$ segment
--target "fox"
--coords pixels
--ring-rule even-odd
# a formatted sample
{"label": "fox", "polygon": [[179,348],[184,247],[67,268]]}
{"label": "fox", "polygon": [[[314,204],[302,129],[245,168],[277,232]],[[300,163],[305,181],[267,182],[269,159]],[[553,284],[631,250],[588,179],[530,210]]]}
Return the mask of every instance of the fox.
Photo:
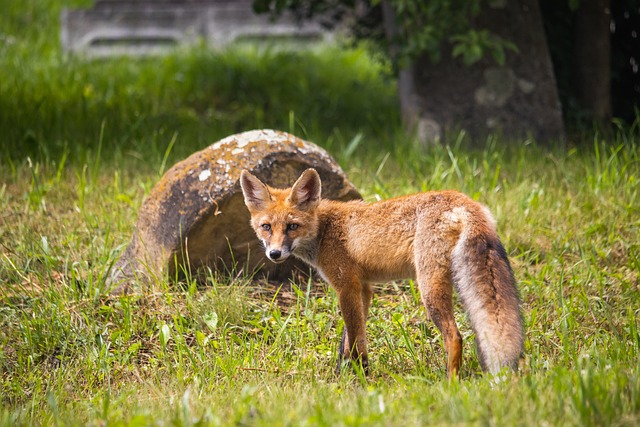
{"label": "fox", "polygon": [[279,264],[293,256],[312,266],[335,291],[345,326],[338,350],[337,374],[346,360],[357,364],[368,374],[369,360],[367,348],[366,322],[373,295],[373,284],[405,279],[414,279],[427,314],[441,333],[446,355],[446,372],[449,379],[459,375],[462,361],[462,338],[454,317],[453,289],[456,289],[475,335],[478,358],[483,371],[495,374],[506,368],[516,372],[523,352],[524,333],[520,299],[510,262],[496,230],[496,222],[488,208],[460,192],[452,190],[423,192],[368,204],[360,200],[344,202],[321,198],[321,177],[314,168],[305,169],[290,189],[272,188],[245,169],[241,173],[240,182],[245,204],[250,214],[250,224],[263,244],[267,259]]}

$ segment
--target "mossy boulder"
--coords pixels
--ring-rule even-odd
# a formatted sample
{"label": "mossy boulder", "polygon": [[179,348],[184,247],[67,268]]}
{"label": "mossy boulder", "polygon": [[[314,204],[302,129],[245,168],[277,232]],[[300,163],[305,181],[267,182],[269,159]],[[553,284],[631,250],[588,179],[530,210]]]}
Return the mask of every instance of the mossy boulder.
{"label": "mossy boulder", "polygon": [[285,281],[297,271],[308,272],[308,267],[296,260],[276,265],[267,260],[259,242],[249,224],[249,217],[238,181],[242,170],[246,169],[270,185],[276,187],[289,187],[305,169],[312,167],[321,175],[323,186],[323,197],[338,200],[349,200],[362,198],[358,192],[332,157],[324,150],[316,145],[284,132],[269,130],[254,130],[230,136],[190,156],[167,171],[143,202],[130,244],[113,266],[108,283],[117,292],[124,292],[157,278],[174,278],[208,269],[225,274],[254,273],[272,280]]}

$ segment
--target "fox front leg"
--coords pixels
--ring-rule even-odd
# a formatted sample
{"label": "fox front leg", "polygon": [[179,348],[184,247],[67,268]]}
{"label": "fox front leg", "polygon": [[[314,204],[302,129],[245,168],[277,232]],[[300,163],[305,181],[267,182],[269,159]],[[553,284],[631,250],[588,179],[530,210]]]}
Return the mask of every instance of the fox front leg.
{"label": "fox front leg", "polygon": [[336,373],[339,374],[345,359],[350,359],[355,361],[360,364],[367,376],[369,364],[367,350],[366,329],[366,320],[371,302],[373,292],[369,284],[364,283],[360,285],[358,282],[359,286],[355,286],[345,293],[340,292],[340,305],[343,315],[345,321],[345,325],[339,346]]}

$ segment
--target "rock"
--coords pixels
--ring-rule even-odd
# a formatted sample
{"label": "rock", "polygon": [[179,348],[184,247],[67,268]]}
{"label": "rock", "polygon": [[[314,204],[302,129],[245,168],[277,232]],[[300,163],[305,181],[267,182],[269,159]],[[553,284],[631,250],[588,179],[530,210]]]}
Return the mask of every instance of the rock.
{"label": "rock", "polygon": [[249,217],[238,181],[242,170],[246,169],[271,186],[286,187],[292,184],[303,170],[313,166],[322,177],[323,197],[340,200],[360,199],[361,196],[332,157],[320,147],[287,133],[270,130],[254,130],[228,137],[190,156],[167,171],[143,202],[130,244],[114,266],[108,280],[108,285],[115,288],[114,293],[129,292],[132,286],[167,276],[171,278],[184,277],[185,273],[194,274],[206,268],[225,274],[255,273],[273,280],[287,280],[296,271],[309,272],[309,267],[294,259],[278,265],[268,261],[260,244],[249,224]]}

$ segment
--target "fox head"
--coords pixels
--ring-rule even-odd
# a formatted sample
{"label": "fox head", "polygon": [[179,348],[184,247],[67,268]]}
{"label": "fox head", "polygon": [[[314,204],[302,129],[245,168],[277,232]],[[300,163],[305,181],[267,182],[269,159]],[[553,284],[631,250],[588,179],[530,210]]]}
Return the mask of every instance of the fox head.
{"label": "fox head", "polygon": [[279,263],[284,261],[297,249],[303,249],[316,238],[318,231],[317,209],[321,198],[321,180],[315,169],[306,169],[291,188],[285,189],[270,188],[246,170],[242,171],[240,182],[242,189],[245,203],[251,215],[251,224],[257,235],[264,245],[266,255],[272,262]]}

